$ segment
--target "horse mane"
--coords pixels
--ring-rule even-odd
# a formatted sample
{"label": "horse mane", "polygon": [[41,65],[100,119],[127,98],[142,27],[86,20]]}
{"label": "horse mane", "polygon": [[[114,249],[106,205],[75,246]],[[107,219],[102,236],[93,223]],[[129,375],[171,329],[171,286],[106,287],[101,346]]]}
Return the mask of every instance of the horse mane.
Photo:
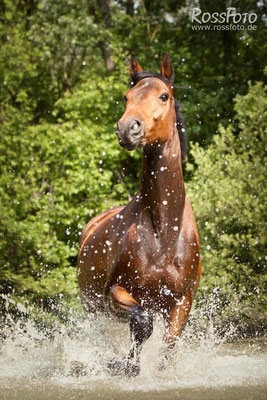
{"label": "horse mane", "polygon": [[[186,161],[185,160],[187,156],[188,148],[188,140],[185,125],[184,119],[181,112],[181,103],[175,97],[175,106],[176,120],[177,128],[180,140],[181,151],[181,155],[182,161]],[[151,77],[161,79],[167,86],[171,86],[173,90],[175,87],[173,83],[159,73],[154,73],[150,71],[144,70],[139,72],[135,72],[131,77],[131,85],[134,86],[142,79]]]}

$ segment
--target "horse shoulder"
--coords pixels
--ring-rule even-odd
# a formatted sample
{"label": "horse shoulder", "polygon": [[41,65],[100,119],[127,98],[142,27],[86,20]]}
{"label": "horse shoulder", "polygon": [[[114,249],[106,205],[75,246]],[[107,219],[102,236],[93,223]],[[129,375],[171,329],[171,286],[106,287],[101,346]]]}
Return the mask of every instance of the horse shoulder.
{"label": "horse shoulder", "polygon": [[197,243],[198,247],[199,245],[199,236],[196,222],[193,210],[190,203],[186,195],[185,200],[185,204],[181,229],[186,236],[189,241],[193,237]]}
{"label": "horse shoulder", "polygon": [[119,213],[124,207],[125,206],[117,206],[109,209],[103,212],[90,220],[87,224],[83,230],[80,240],[80,251],[81,253],[82,249],[85,245],[96,232],[109,220],[115,215]]}

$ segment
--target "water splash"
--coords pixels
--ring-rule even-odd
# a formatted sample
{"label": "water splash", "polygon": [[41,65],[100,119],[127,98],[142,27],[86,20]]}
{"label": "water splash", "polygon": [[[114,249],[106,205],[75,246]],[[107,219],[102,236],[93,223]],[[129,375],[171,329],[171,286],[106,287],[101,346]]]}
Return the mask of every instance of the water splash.
{"label": "water splash", "polygon": [[[235,329],[229,325],[223,335],[219,334],[212,318],[198,309],[192,314],[191,323],[187,327],[182,337],[178,341],[169,366],[163,371],[159,370],[162,348],[163,323],[160,319],[156,320],[154,332],[144,347],[141,359],[141,375],[136,378],[110,377],[106,365],[111,358],[127,354],[130,344],[128,326],[100,316],[86,320],[80,316],[75,316],[66,323],[54,322],[49,329],[42,329],[32,318],[16,320],[8,313],[1,332],[0,365],[0,389],[15,382],[32,385],[42,382],[47,386],[56,386],[78,388],[97,388],[109,393],[109,388],[114,388],[121,393],[128,392],[171,391],[186,389],[212,388],[237,386],[244,387],[266,384],[266,343],[263,338],[245,339],[238,339]],[[218,304],[216,311],[212,305],[208,308],[211,314],[218,311]],[[23,306],[17,304],[18,310],[23,311]],[[203,317],[205,326],[203,330]]]}

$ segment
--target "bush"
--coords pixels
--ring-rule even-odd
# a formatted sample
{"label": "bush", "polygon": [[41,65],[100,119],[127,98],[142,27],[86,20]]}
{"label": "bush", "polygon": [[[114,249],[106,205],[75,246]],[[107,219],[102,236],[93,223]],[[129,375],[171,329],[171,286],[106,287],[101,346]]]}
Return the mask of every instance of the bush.
{"label": "bush", "polygon": [[[203,296],[212,291],[215,287],[219,287],[225,304],[238,299],[239,305],[239,311],[246,315],[263,310],[266,299],[263,288],[264,282],[264,267],[266,259],[264,253],[266,242],[265,222],[266,218],[266,182],[264,161],[265,157],[264,145],[266,138],[266,97],[263,83],[249,84],[249,90],[246,96],[237,95],[235,100],[236,124],[231,125],[226,128],[220,127],[219,134],[215,135],[210,146],[205,149],[196,144],[192,146],[191,152],[196,166],[192,179],[188,184],[187,192],[192,204],[196,216],[202,244],[202,255],[204,270],[201,287]],[[188,164],[188,170],[192,170],[194,165]]]}

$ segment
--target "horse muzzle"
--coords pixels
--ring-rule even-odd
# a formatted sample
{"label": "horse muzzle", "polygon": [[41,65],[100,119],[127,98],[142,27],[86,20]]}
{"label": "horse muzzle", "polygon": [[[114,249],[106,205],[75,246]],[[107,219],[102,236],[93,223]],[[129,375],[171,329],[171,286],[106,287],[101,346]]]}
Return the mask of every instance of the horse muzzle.
{"label": "horse muzzle", "polygon": [[128,150],[133,150],[139,146],[142,138],[144,137],[143,124],[137,119],[131,119],[125,122],[124,122],[120,120],[118,121],[116,133],[118,137],[119,143],[122,147]]}

